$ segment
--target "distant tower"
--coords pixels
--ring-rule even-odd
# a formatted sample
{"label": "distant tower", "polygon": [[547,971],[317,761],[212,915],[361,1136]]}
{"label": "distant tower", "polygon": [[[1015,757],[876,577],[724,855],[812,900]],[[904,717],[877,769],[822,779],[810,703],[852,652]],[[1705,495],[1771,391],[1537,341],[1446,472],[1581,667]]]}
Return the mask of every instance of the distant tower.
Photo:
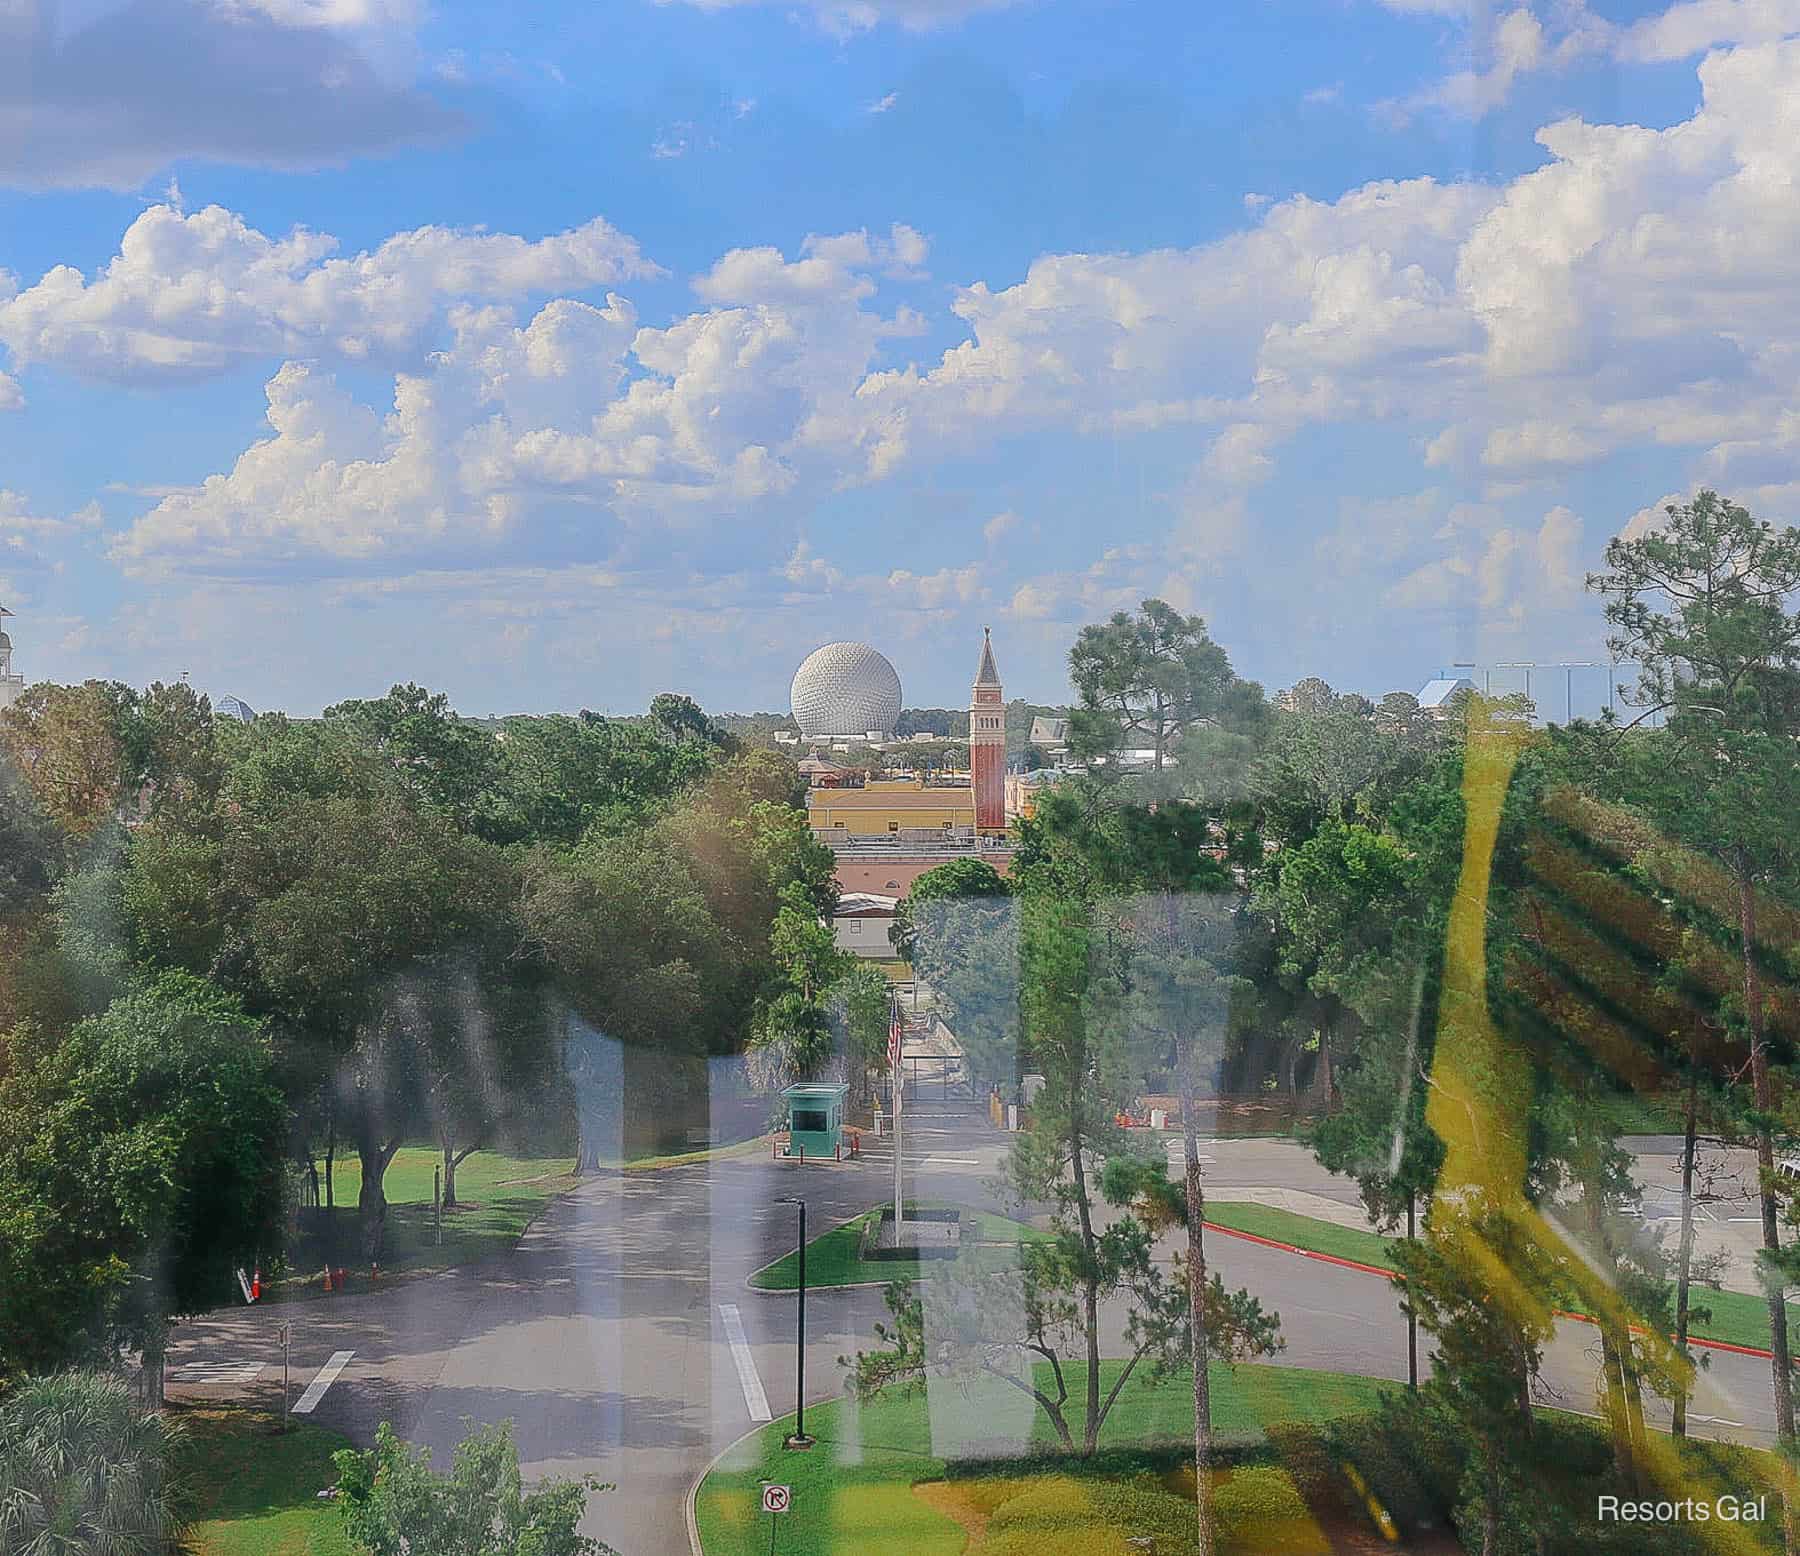
{"label": "distant tower", "polygon": [[995,664],[989,631],[984,627],[984,642],[977,675],[973,684],[970,710],[969,738],[975,823],[977,834],[1003,833],[1006,829],[1005,804],[1005,709],[1002,685]]}
{"label": "distant tower", "polygon": [[[12,666],[12,644],[2,625],[0,625],[0,711],[3,711],[17,701],[24,691],[25,682],[22,676],[14,674]],[[0,621],[12,615],[5,607],[0,606]]]}

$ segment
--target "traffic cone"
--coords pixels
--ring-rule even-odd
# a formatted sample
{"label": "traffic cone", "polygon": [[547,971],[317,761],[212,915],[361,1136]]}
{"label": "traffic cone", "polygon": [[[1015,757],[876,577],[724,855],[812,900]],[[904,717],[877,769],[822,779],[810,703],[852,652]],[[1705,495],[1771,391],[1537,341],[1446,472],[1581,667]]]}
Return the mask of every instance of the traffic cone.
{"label": "traffic cone", "polygon": [[260,1300],[262,1293],[262,1283],[260,1265],[256,1265],[252,1281],[252,1301]]}
{"label": "traffic cone", "polygon": [[328,1264],[324,1269],[323,1289],[326,1293],[330,1293],[333,1289],[332,1278],[332,1273]]}

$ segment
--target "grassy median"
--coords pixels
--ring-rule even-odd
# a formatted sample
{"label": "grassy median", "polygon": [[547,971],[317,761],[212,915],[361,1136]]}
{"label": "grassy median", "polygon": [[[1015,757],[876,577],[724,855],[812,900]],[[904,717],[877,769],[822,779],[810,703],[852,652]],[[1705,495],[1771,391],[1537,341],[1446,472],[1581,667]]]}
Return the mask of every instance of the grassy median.
{"label": "grassy median", "polygon": [[[886,1394],[863,1406],[841,1400],[808,1410],[807,1424],[818,1444],[804,1453],[782,1448],[793,1418],[778,1420],[741,1444],[705,1478],[696,1497],[695,1514],[706,1556],[758,1556],[769,1549],[770,1517],[760,1511],[760,1485],[765,1479],[792,1487],[793,1508],[775,1532],[781,1556],[829,1556],[858,1552],[951,1556],[1063,1549],[1125,1554],[1127,1536],[1156,1532],[1166,1523],[1192,1531],[1191,1468],[1184,1486],[1178,1461],[1192,1449],[1192,1375],[1179,1371],[1156,1383],[1127,1382],[1101,1431],[1102,1460],[1090,1465],[1049,1457],[1055,1435],[1039,1411],[1021,1447],[1035,1456],[1013,1465],[958,1466],[937,1451],[945,1438],[975,1427],[979,1407],[948,1383],[932,1398]],[[1211,1369],[1215,1430],[1236,1461],[1220,1483],[1244,1473],[1240,1496],[1264,1519],[1272,1497],[1305,1514],[1264,1440],[1268,1427],[1308,1426],[1370,1411],[1384,1385],[1372,1379],[1275,1367],[1221,1365]],[[1225,1546],[1240,1553],[1255,1550],[1266,1525]],[[1111,1360],[1102,1366],[1102,1388],[1110,1388],[1122,1364]],[[1300,1534],[1293,1550],[1321,1548]],[[1039,1383],[1051,1388],[1048,1365],[1039,1364]]]}
{"label": "grassy median", "polygon": [[[1258,1203],[1207,1202],[1207,1221],[1218,1226],[1255,1235],[1304,1249],[1382,1268],[1393,1268],[1391,1249],[1395,1239]],[[1768,1350],[1772,1340],[1767,1303],[1762,1297],[1746,1293],[1695,1286],[1689,1298],[1694,1309],[1706,1309],[1710,1316],[1690,1324],[1691,1337]]]}
{"label": "grassy median", "polygon": [[[946,1262],[938,1259],[864,1259],[859,1256],[864,1228],[879,1219],[884,1207],[876,1207],[807,1241],[807,1280],[809,1288],[926,1278]],[[991,1212],[963,1210],[965,1248],[972,1244],[1011,1245],[1048,1235],[1034,1228]],[[764,1290],[795,1290],[798,1285],[798,1251],[786,1254],[752,1274],[748,1282],[754,1288]],[[948,1208],[922,1204],[909,1209]]]}

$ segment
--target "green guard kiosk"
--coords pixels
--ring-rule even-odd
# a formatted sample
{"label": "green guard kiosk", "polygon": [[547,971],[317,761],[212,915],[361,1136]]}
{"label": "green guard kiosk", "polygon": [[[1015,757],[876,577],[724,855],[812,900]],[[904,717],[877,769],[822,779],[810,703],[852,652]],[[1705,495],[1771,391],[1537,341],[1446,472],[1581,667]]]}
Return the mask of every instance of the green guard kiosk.
{"label": "green guard kiosk", "polygon": [[841,1134],[842,1114],[848,1087],[842,1084],[798,1084],[784,1089],[782,1096],[787,1106],[789,1137],[788,1155],[837,1159],[841,1154]]}

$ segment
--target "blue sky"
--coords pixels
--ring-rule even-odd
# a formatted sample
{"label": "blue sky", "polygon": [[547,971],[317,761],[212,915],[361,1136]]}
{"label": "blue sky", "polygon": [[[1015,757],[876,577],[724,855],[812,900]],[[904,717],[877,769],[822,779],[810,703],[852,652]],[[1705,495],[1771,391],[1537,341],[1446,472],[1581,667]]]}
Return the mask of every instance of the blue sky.
{"label": "blue sky", "polygon": [[988,623],[1011,691],[1054,700],[1078,625],[1153,593],[1205,615],[1242,670],[1276,688],[1309,673],[1379,695],[1458,659],[1593,659],[1603,652],[1598,613],[1579,585],[1608,538],[1707,483],[1786,523],[1800,510],[1800,309],[1790,263],[1800,231],[1800,0],[1678,0],[1670,6],[1370,0],[1210,8],[1116,0],[613,0],[605,6],[432,7],[415,0],[18,0],[0,13],[0,588],[28,676],[173,679],[301,713],[408,678],[445,688],[465,711],[638,706],[671,687],[722,710],[783,706],[791,669],[821,640],[864,637],[896,661],[911,703],[961,702]]}

